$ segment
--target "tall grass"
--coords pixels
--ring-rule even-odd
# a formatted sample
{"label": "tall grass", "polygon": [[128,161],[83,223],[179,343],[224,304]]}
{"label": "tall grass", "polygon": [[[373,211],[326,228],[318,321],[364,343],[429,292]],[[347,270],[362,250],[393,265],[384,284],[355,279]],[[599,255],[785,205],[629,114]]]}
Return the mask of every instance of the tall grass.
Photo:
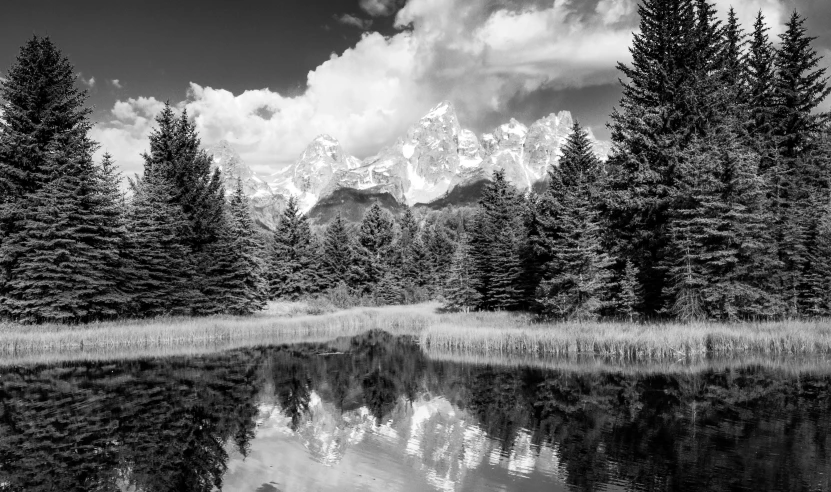
{"label": "tall grass", "polygon": [[309,315],[288,318],[265,315],[249,317],[160,318],[152,320],[120,321],[71,326],[54,324],[37,326],[6,324],[0,324],[0,365],[36,361],[74,360],[106,357],[108,353],[114,358],[139,353],[149,356],[212,351],[244,346],[271,345],[328,340],[340,336],[357,335],[373,329],[380,329],[396,334],[416,334],[423,330],[433,316],[418,309],[399,307],[395,308],[355,309],[315,316]]}
{"label": "tall grass", "polygon": [[420,333],[420,341],[424,348],[459,354],[519,354],[539,356],[559,356],[590,355],[630,360],[667,359],[748,355],[810,355],[831,354],[831,321],[791,321],[735,324],[691,323],[638,324],[632,323],[589,323],[573,322],[532,324],[527,318],[497,312],[465,316],[446,316]]}
{"label": "tall grass", "polygon": [[73,360],[88,358],[125,357],[200,353],[244,346],[271,345],[329,340],[337,337],[357,335],[373,329],[415,336],[428,354],[468,356],[541,358],[589,356],[630,362],[743,356],[779,357],[831,355],[831,321],[792,321],[734,324],[692,323],[641,324],[627,323],[536,323],[530,316],[505,313],[439,313],[437,304],[350,309],[325,314],[288,317],[265,314],[249,317],[166,318],[150,320],[124,321],[72,326],[62,325],[25,326],[0,323],[0,365],[37,361]]}

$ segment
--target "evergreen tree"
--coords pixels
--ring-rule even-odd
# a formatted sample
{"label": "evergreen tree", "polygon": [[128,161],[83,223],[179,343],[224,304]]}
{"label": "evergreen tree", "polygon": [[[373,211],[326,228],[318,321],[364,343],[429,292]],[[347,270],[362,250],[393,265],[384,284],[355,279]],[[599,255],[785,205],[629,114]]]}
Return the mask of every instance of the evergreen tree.
{"label": "evergreen tree", "polygon": [[41,188],[25,197],[23,201],[24,209],[20,232],[10,240],[16,243],[20,251],[13,277],[0,301],[7,316],[22,322],[35,323],[48,321],[67,322],[87,321],[115,317],[125,300],[118,290],[118,239],[102,233],[101,229],[108,226],[102,201],[96,170],[91,160],[68,161],[62,149],[55,145],[53,154],[47,159],[48,167],[52,168],[49,178]]}
{"label": "evergreen tree", "polygon": [[170,105],[167,103],[156,119],[157,128],[150,135],[150,151],[144,154],[144,176],[156,174],[170,185],[173,195],[172,201],[180,207],[190,223],[187,232],[188,236],[182,238],[182,242],[194,253],[198,253],[203,247],[214,241],[223,227],[223,218],[225,203],[224,192],[220,171],[211,169],[211,157],[200,149],[200,140],[194,126],[189,120],[185,110],[177,120]]}
{"label": "evergreen tree", "polygon": [[682,161],[687,168],[682,169],[676,198],[678,205],[670,214],[671,241],[667,249],[667,270],[672,281],[667,290],[667,311],[681,319],[712,319],[733,321],[750,318],[771,317],[781,313],[781,303],[774,294],[775,286],[770,282],[777,265],[774,243],[768,235],[769,220],[763,182],[758,171],[758,156],[742,146],[741,129],[738,122],[733,122],[708,138],[694,143]]}
{"label": "evergreen tree", "polygon": [[173,201],[172,187],[159,176],[151,173],[136,183],[133,197],[128,210],[127,221],[127,239],[125,247],[125,274],[128,280],[130,300],[133,314],[140,316],[158,316],[170,314],[191,314],[191,308],[200,295],[192,281],[193,264],[187,248],[179,239],[188,232],[182,231],[189,227],[189,222],[180,208]]}
{"label": "evergreen tree", "polygon": [[460,238],[459,243],[453,255],[445,292],[446,306],[452,309],[456,309],[467,312],[479,305],[480,295],[476,285],[475,267],[471,253],[470,243],[467,235],[463,234]]}
{"label": "evergreen tree", "polygon": [[[90,109],[85,107],[86,92],[75,88],[76,73],[73,66],[48,37],[44,38],[33,36],[21,49],[15,61],[0,84],[0,196],[0,296],[5,295],[10,282],[14,280],[19,257],[23,252],[21,246],[28,238],[19,236],[24,226],[26,207],[31,206],[31,197],[26,196],[38,191],[54,177],[54,166],[59,162],[81,162],[89,159],[96,145],[88,138]],[[63,153],[62,157],[52,156],[54,152]]]}
{"label": "evergreen tree", "polygon": [[215,283],[208,285],[205,295],[211,303],[207,314],[220,313],[228,313],[238,315],[248,315],[263,309],[266,303],[267,285],[264,277],[265,269],[259,257],[260,247],[256,240],[253,224],[249,210],[248,199],[243,192],[239,179],[236,190],[232,196],[226,221],[227,226],[220,234],[217,241],[208,247],[217,249],[210,252],[214,262],[209,268],[208,276]]}
{"label": "evergreen tree", "polygon": [[[768,36],[769,29],[766,24],[763,16],[760,11],[754,25],[754,31],[750,37],[748,53],[746,63],[747,94],[749,115],[748,132],[754,138],[760,148],[767,146],[771,140],[770,136],[772,131],[772,115],[776,105],[774,92],[775,76],[774,60],[775,56],[775,50]],[[762,153],[761,171],[765,172],[769,166],[770,159],[767,153]]]}
{"label": "evergreen tree", "polygon": [[291,196],[273,235],[273,246],[269,268],[269,294],[272,299],[283,299],[296,300],[316,292],[321,284],[318,271],[318,258],[307,217],[299,211],[296,198]]}
{"label": "evergreen tree", "polygon": [[782,269],[782,287],[792,315],[804,316],[814,305],[808,279],[813,277],[809,251],[817,247],[813,242],[819,236],[812,231],[817,231],[822,208],[815,205],[823,202],[828,193],[828,156],[822,150],[821,137],[827,118],[826,113],[816,113],[816,109],[831,92],[825,68],[818,68],[821,58],[812,46],[814,38],[807,36],[803,18],[794,12],[787,24],[774,60],[776,71],[774,90],[776,104],[772,117],[772,132],[779,151],[769,173],[770,187],[769,191],[775,216],[775,232]]}
{"label": "evergreen tree", "polygon": [[117,178],[108,159],[100,169],[91,159],[96,144],[88,138],[90,109],[84,107],[86,93],[74,87],[75,76],[73,67],[48,38],[33,37],[23,48],[0,91],[3,101],[0,137],[0,300],[0,313],[23,322],[61,321],[66,322],[88,321],[115,317],[122,309],[125,299],[119,288],[119,249],[123,233]]}
{"label": "evergreen tree", "polygon": [[719,102],[703,97],[712,91],[723,74],[720,49],[723,45],[721,31],[710,4],[699,0],[647,0],[639,6],[640,32],[635,34],[632,49],[632,66],[617,64],[623,76],[623,98],[611,117],[613,152],[608,165],[608,189],[605,197],[604,214],[615,240],[614,249],[633,262],[640,272],[640,282],[644,287],[644,311],[652,315],[662,307],[666,273],[661,264],[668,238],[668,212],[673,207],[674,191],[678,178],[679,159],[693,137],[705,135],[718,116]]}
{"label": "evergreen tree", "polygon": [[359,282],[365,290],[372,290],[388,272],[390,259],[394,257],[395,236],[394,231],[394,222],[392,216],[375,202],[366,212],[361,222],[357,236],[356,265],[360,278]]}
{"label": "evergreen tree", "polygon": [[353,239],[340,213],[338,213],[332,222],[326,226],[323,241],[321,259],[321,273],[325,284],[332,287],[342,282],[351,287],[355,287],[353,268],[355,268]]}
{"label": "evergreen tree", "polygon": [[543,314],[560,318],[596,319],[610,303],[614,284],[611,268],[614,263],[602,244],[600,216],[598,208],[596,187],[600,172],[600,163],[593,151],[586,131],[576,123],[564,147],[559,168],[550,169],[550,186],[541,200],[538,208],[539,220],[538,234],[534,239],[536,248],[540,255],[548,259],[543,268],[537,300]]}
{"label": "evergreen tree", "polygon": [[613,311],[615,315],[631,322],[638,318],[638,307],[641,301],[640,292],[641,288],[637,280],[638,273],[637,269],[631,261],[627,260],[621,277],[618,283],[618,290],[614,302]]}
{"label": "evergreen tree", "polygon": [[425,229],[424,234],[428,258],[427,258],[429,281],[433,295],[441,295],[447,282],[451,260],[453,254],[456,246],[453,241],[449,236],[444,226],[437,224],[433,224]]}
{"label": "evergreen tree", "polygon": [[503,170],[496,170],[492,179],[485,187],[470,236],[472,257],[475,265],[476,284],[480,294],[480,304],[477,309],[511,309],[521,306],[523,302],[523,290],[520,284],[520,276],[522,272],[521,249],[520,240],[527,236],[523,226],[523,200],[516,188],[507,181]]}

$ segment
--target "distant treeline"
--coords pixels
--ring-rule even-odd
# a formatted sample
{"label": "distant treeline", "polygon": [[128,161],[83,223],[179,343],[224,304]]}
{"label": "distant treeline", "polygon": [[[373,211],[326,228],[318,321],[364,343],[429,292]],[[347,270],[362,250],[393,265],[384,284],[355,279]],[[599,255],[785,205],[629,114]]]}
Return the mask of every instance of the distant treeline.
{"label": "distant treeline", "polygon": [[129,197],[122,193],[109,156],[95,164],[84,93],[75,88],[75,70],[48,39],[34,37],[25,45],[0,88],[0,317],[23,322],[86,321],[123,316],[174,314],[252,313],[268,299],[297,299],[321,296],[338,305],[403,303],[442,298],[449,307],[467,310],[526,310],[559,319],[650,318],[734,320],[831,316],[831,141],[828,115],[816,111],[831,91],[801,17],[794,13],[775,47],[761,13],[750,34],[744,34],[733,11],[723,24],[707,0],[646,0],[639,8],[642,23],[632,45],[633,64],[618,66],[623,76],[623,98],[611,117],[613,152],[606,163],[594,156],[586,132],[576,123],[543,194],[521,194],[496,171],[476,209],[451,209],[419,216],[408,210],[397,219],[375,204],[356,227],[337,217],[318,234],[291,198],[276,230],[263,241],[253,227],[241,184],[229,199],[186,113],[176,118],[168,105],[157,118],[142,176],[131,180]]}

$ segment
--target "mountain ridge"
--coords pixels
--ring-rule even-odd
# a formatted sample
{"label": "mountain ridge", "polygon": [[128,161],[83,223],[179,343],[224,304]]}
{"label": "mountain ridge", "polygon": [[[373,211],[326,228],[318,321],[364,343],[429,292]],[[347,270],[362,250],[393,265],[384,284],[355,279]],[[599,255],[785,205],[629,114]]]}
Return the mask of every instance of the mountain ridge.
{"label": "mountain ridge", "polygon": [[[527,126],[513,118],[481,137],[460,125],[455,109],[451,103],[444,101],[434,107],[392,144],[381,149],[377,154],[361,160],[345,152],[337,139],[324,134],[312,140],[295,163],[271,175],[265,180],[255,175],[226,140],[208,149],[214,156],[214,165],[224,171],[226,186],[241,179],[246,194],[252,198],[252,213],[258,222],[269,229],[275,227],[277,217],[291,195],[296,197],[301,210],[314,219],[325,220],[332,216],[332,207],[345,206],[349,196],[360,197],[361,204],[346,215],[359,217],[373,196],[382,197],[388,205],[390,198],[402,206],[428,206],[449,203],[454,196],[469,196],[464,193],[452,193],[458,188],[475,189],[477,183],[488,179],[496,169],[504,169],[508,180],[520,189],[530,190],[544,181],[549,166],[557,164],[563,144],[572,130],[574,119],[569,111],[561,111],[544,117]],[[608,156],[608,143],[597,140],[589,131],[595,151],[602,160]]]}

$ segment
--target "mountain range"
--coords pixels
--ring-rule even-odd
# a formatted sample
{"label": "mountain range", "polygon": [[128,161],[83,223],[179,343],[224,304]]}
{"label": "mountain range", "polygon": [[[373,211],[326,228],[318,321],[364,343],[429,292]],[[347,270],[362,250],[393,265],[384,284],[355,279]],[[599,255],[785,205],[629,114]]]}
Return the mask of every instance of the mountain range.
{"label": "mountain range", "polygon": [[[572,130],[574,121],[570,112],[564,111],[541,118],[528,127],[514,119],[481,136],[461,127],[454,106],[443,101],[408,129],[407,133],[375,155],[362,160],[346,153],[336,139],[328,135],[320,135],[309,144],[295,163],[263,179],[252,171],[228,142],[222,141],[207,150],[214,156],[214,165],[223,171],[227,189],[234,189],[238,178],[242,181],[245,193],[250,197],[254,218],[264,227],[271,228],[290,196],[296,197],[302,210],[314,221],[327,222],[338,210],[351,220],[359,220],[366,208],[376,201],[395,212],[407,206],[437,208],[452,204],[472,203],[478,200],[481,188],[497,168],[504,169],[508,180],[520,189],[535,189],[544,183],[549,166],[557,164],[563,144]],[[609,152],[608,143],[597,140],[589,131],[596,153],[604,160]]]}

